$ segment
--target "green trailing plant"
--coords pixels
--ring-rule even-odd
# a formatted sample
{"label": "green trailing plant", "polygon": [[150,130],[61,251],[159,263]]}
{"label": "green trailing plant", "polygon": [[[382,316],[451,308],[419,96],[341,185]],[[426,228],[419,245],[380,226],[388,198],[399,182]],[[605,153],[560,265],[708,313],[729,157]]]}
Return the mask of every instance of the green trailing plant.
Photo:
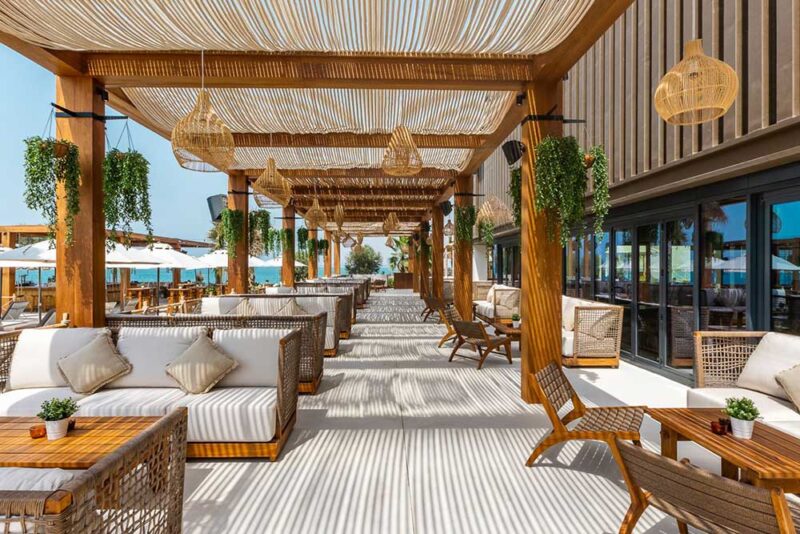
{"label": "green trailing plant", "polygon": [[111,241],[119,241],[119,233],[122,233],[122,241],[126,246],[130,246],[130,236],[133,222],[141,222],[145,227],[149,242],[152,241],[151,209],[149,191],[149,162],[142,154],[134,150],[123,152],[115,148],[107,153],[103,164],[104,176],[104,209],[106,225],[111,232]]}
{"label": "green trailing plant", "polygon": [[281,246],[283,251],[294,250],[294,233],[292,229],[286,228],[282,230],[281,239]]}
{"label": "green trailing plant", "polygon": [[405,273],[407,271],[408,263],[408,248],[410,239],[407,237],[398,237],[394,239],[394,243],[393,250],[389,259],[389,267],[395,272]]}
{"label": "green trailing plant", "polygon": [[591,148],[589,153],[593,160],[591,170],[593,181],[593,192],[594,228],[595,233],[601,233],[603,230],[603,223],[609,211],[610,197],[608,175],[608,162],[606,153],[600,144]]}
{"label": "green trailing plant", "polygon": [[306,247],[307,253],[309,257],[313,257],[317,253],[318,247],[318,241],[315,239],[307,239],[306,243]]}
{"label": "green trailing plant", "polygon": [[45,421],[59,421],[70,417],[78,411],[78,406],[75,400],[71,398],[52,398],[41,403],[41,411],[36,416]]}
{"label": "green trailing plant", "polygon": [[55,228],[58,216],[57,211],[57,184],[63,184],[66,210],[64,214],[66,233],[66,243],[71,245],[73,237],[74,220],[80,209],[79,193],[80,177],[79,154],[77,146],[69,142],[36,136],[24,140],[26,146],[24,162],[25,186],[24,200],[28,208],[37,212],[44,218],[48,226],[48,236],[52,243],[55,238]]}
{"label": "green trailing plant", "polygon": [[317,249],[320,253],[324,254],[329,248],[329,241],[325,239],[319,239],[317,243]]}
{"label": "green trailing plant", "polygon": [[244,239],[244,214],[242,210],[224,209],[221,214],[220,230],[223,237],[222,239],[230,257],[236,258],[236,245]]}
{"label": "green trailing plant", "polygon": [[306,246],[308,239],[309,232],[307,228],[302,227],[297,230],[297,243],[298,247],[302,249],[306,248]]}
{"label": "green trailing plant", "polygon": [[275,254],[280,254],[282,247],[282,239],[283,231],[282,229],[270,228],[268,232],[267,243],[265,246],[265,252]]}
{"label": "green trailing plant", "polygon": [[429,233],[431,229],[431,225],[429,221],[423,221],[420,225],[421,232],[423,235]]}
{"label": "green trailing plant", "polygon": [[271,221],[269,212],[265,210],[257,210],[249,212],[249,222],[248,226],[249,240],[249,247],[251,254],[258,255],[262,253],[268,253],[270,249],[270,242],[269,242],[271,226]]}
{"label": "green trailing plant", "polygon": [[491,248],[494,243],[494,226],[493,222],[487,219],[482,219],[478,225],[478,233],[480,240],[485,244],[487,248]]}
{"label": "green trailing plant", "polygon": [[447,200],[440,203],[440,209],[441,209],[444,216],[445,217],[449,216],[452,211],[453,207],[453,203],[449,200]]}
{"label": "green trailing plant", "polygon": [[455,206],[455,212],[456,240],[463,241],[472,241],[473,231],[475,224],[477,212],[474,205],[470,205],[466,206]]}
{"label": "green trailing plant", "polygon": [[521,168],[518,167],[511,170],[510,183],[508,192],[512,200],[512,211],[514,219],[514,223],[518,228],[521,227]]}
{"label": "green trailing plant", "polygon": [[752,400],[746,397],[739,398],[727,398],[724,413],[733,418],[746,421],[754,421],[760,416],[760,412]]}

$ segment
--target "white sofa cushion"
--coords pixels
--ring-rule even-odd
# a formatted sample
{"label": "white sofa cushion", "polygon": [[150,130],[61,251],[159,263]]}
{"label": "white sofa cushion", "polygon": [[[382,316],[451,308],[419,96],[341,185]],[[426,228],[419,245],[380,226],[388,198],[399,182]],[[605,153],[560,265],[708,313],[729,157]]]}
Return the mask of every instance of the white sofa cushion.
{"label": "white sofa cushion", "polygon": [[108,335],[109,331],[104,328],[60,328],[58,329],[27,329],[22,331],[16,344],[12,356],[6,390],[47,387],[62,387],[68,385],[57,365],[58,360],[77,351],[87,345],[99,335]]}
{"label": "white sofa cushion", "polygon": [[169,388],[158,387],[152,388],[105,389],[83,398],[78,401],[79,410],[77,416],[158,416],[165,415],[169,406],[186,395],[179,389],[175,387]]}
{"label": "white sofa cushion", "polygon": [[291,299],[291,297],[285,298],[252,298],[249,302],[251,307],[254,311],[255,315],[266,316],[276,315],[278,311],[284,307]]}
{"label": "white sofa cushion", "polygon": [[335,328],[331,327],[327,327],[325,330],[325,340],[324,347],[327,351],[327,349],[333,349],[337,348],[337,343],[338,333]]}
{"label": "white sofa cushion", "polygon": [[567,356],[572,356],[574,352],[574,331],[569,331],[562,329],[562,355]]}
{"label": "white sofa cushion", "polygon": [[795,437],[800,438],[800,419],[796,420],[784,421],[764,421],[764,423],[790,435]]}
{"label": "white sofa cushion", "polygon": [[70,397],[76,400],[84,399],[84,395],[76,394],[68,387],[48,387],[46,388],[30,388],[8,391],[4,393],[0,394],[0,416],[10,416],[35,417],[40,411],[42,402],[55,397],[60,398],[65,398]]}
{"label": "white sofa cushion", "polygon": [[235,296],[223,296],[219,297],[203,297],[201,301],[201,314],[206,315],[227,315],[239,305],[244,299],[243,297]]}
{"label": "white sofa cushion", "polygon": [[175,384],[172,378],[166,374],[166,366],[182,354],[202,335],[207,335],[206,327],[122,327],[119,332],[117,346],[118,351],[128,360],[133,367],[131,372],[110,383],[108,388],[150,388],[155,387],[174,388]]}
{"label": "white sofa cushion", "polygon": [[577,299],[571,298],[573,297],[562,296],[562,329],[569,331],[574,331],[574,309],[577,304]]}
{"label": "white sofa cushion", "polygon": [[213,334],[213,340],[223,351],[238,362],[238,367],[228,374],[218,383],[219,387],[278,387],[278,360],[280,349],[280,339],[289,334],[292,330],[270,329],[250,329],[215,330]]}
{"label": "white sofa cushion", "polygon": [[736,398],[745,397],[750,398],[755,404],[764,420],[785,421],[796,420],[800,421],[800,415],[794,408],[792,403],[760,392],[741,388],[732,387],[728,388],[696,388],[687,390],[687,408],[723,408],[727,398],[736,397]]}
{"label": "white sofa cushion", "polygon": [[188,442],[262,442],[271,440],[275,435],[277,423],[277,389],[265,387],[218,387],[207,393],[198,395],[187,395],[168,406],[170,410],[179,407],[188,407]]}
{"label": "white sofa cushion", "polygon": [[272,287],[266,287],[264,291],[265,294],[289,294],[293,293],[293,288],[286,286],[276,286]]}
{"label": "white sofa cushion", "polygon": [[800,364],[800,336],[769,332],[761,340],[749,358],[737,381],[737,386],[789,400],[789,396],[776,379],[777,374]]}
{"label": "white sofa cushion", "polygon": [[[49,492],[57,490],[83,472],[82,470],[74,470],[34,468],[24,468],[14,467],[12,468],[0,468],[0,491],[45,491]],[[14,532],[15,525],[11,524],[11,532]]]}
{"label": "white sofa cushion", "polygon": [[474,304],[476,313],[482,316],[489,318],[494,318],[494,304],[489,301],[474,301],[473,304]]}

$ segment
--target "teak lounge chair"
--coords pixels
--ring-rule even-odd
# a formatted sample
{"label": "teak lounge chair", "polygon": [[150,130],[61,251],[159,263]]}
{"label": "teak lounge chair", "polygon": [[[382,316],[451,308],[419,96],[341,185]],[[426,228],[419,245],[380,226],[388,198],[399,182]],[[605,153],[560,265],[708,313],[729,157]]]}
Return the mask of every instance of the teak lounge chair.
{"label": "teak lounge chair", "polygon": [[[644,414],[644,407],[627,406],[587,408],[572,387],[562,369],[556,363],[552,362],[534,374],[533,386],[553,426],[553,430],[536,447],[525,464],[530,467],[541,454],[550,447],[558,443],[573,440],[597,440],[607,442],[611,448],[615,438],[632,441],[635,445],[640,445],[640,429]],[[570,399],[574,408],[561,419],[558,414]],[[566,424],[578,420],[578,424],[571,430],[567,428]]]}
{"label": "teak lounge chair", "polygon": [[[455,330],[457,338],[449,359],[450,362],[456,356],[457,352],[463,345],[467,345],[478,352],[478,369],[481,369],[486,359],[490,353],[501,354],[497,349],[503,347],[509,364],[512,364],[511,351],[511,339],[504,336],[489,336],[483,324],[478,322],[458,321],[453,321],[452,324]],[[476,359],[460,354],[459,356],[470,359]]]}
{"label": "teak lounge chair", "polygon": [[456,321],[462,321],[462,318],[455,306],[441,307],[439,313],[443,323],[447,330],[438,344],[439,349],[448,341],[456,339],[457,335],[453,323]]}

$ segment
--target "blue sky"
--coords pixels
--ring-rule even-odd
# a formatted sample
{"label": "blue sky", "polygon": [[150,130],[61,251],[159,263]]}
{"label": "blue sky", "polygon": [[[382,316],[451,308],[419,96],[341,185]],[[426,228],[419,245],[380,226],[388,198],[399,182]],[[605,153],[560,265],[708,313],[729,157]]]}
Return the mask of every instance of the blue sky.
{"label": "blue sky", "polygon": [[[0,131],[0,224],[39,224],[43,221],[38,215],[25,207],[23,200],[24,185],[23,170],[23,140],[28,137],[42,134],[51,109],[50,104],[55,98],[55,78],[49,71],[0,44],[0,62],[4,70],[4,76],[0,78],[0,115],[3,119]],[[222,173],[205,173],[188,171],[180,167],[173,156],[169,141],[134,122],[129,120],[134,145],[150,162],[150,186],[153,230],[157,235],[202,240],[211,226],[206,201],[208,196],[227,192],[227,176]],[[116,144],[125,121],[108,121],[107,133],[111,148]],[[368,238],[364,241],[380,252],[386,264],[390,251],[384,244],[386,238]],[[127,145],[124,137],[118,148],[125,149]],[[107,113],[116,113],[109,107]],[[345,257],[348,249],[342,249]],[[272,215],[279,215],[275,209]]]}

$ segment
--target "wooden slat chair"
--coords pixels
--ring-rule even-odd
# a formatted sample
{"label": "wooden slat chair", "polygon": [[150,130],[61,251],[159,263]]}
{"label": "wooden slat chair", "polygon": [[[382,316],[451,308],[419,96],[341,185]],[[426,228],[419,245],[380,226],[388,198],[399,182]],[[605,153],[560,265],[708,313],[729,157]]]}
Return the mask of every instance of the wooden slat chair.
{"label": "wooden slat chair", "polygon": [[420,315],[423,316],[423,322],[426,322],[429,317],[434,313],[439,314],[439,310],[444,306],[444,302],[441,300],[434,297],[423,296],[422,298],[426,305]]}
{"label": "wooden slat chair", "polygon": [[[504,336],[489,336],[483,324],[479,322],[459,321],[453,321],[452,324],[455,330],[456,336],[456,342],[448,361],[452,361],[460,347],[467,345],[478,353],[478,370],[480,370],[489,354],[493,353],[503,355],[498,349],[501,347],[505,349],[505,354],[509,364],[512,364],[511,351],[511,339]],[[477,359],[461,354],[459,356],[469,359]]]}
{"label": "wooden slat chair", "polygon": [[612,451],[619,464],[631,497],[631,504],[620,528],[620,534],[632,533],[640,517],[647,507],[651,505],[676,519],[680,533],[688,533],[687,524],[704,532],[717,533],[761,533],[794,534],[800,518],[800,507],[796,504],[787,502],[781,488],[768,489],[756,487],[716,475],[692,465],[685,459],[679,462],[653,453],[616,439],[612,445]]}
{"label": "wooden slat chair", "polygon": [[457,335],[453,323],[456,321],[462,321],[462,318],[455,306],[444,306],[440,309],[439,313],[443,323],[447,329],[447,331],[443,336],[437,346],[440,348],[448,341],[457,339]]}
{"label": "wooden slat chair", "polygon": [[[574,390],[561,368],[556,363],[552,362],[535,374],[532,383],[536,394],[542,403],[553,426],[551,433],[541,440],[525,463],[529,468],[543,452],[553,445],[570,440],[595,440],[607,442],[611,448],[614,438],[632,441],[635,445],[640,445],[640,429],[644,415],[644,406],[627,406],[587,408]],[[572,410],[562,417],[558,414],[570,400],[572,404]],[[577,425],[569,430],[566,425],[579,419]]]}

